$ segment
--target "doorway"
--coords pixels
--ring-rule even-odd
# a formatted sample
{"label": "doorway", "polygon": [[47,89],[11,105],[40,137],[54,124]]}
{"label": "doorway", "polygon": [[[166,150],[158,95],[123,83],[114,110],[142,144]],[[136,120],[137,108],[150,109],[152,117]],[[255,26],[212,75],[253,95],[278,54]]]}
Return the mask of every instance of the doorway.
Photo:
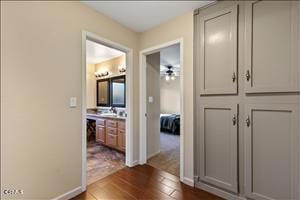
{"label": "doorway", "polygon": [[[132,99],[132,50],[129,48],[91,33],[83,31],[82,38],[82,190],[85,190],[87,185],[92,183],[108,175],[125,166],[133,166],[132,155]],[[100,63],[101,58],[91,56],[91,52],[96,55],[105,55]]]}
{"label": "doorway", "polygon": [[[140,124],[140,164],[148,164],[179,177],[183,182],[183,116],[183,85],[182,68],[183,58],[182,54],[183,46],[183,42],[182,38],[177,40],[173,41],[144,50],[140,52]],[[165,57],[164,52],[171,52],[178,51],[176,60],[179,62],[177,64],[165,62]],[[177,83],[178,83],[175,93],[170,89]],[[171,102],[168,98],[172,98]]]}

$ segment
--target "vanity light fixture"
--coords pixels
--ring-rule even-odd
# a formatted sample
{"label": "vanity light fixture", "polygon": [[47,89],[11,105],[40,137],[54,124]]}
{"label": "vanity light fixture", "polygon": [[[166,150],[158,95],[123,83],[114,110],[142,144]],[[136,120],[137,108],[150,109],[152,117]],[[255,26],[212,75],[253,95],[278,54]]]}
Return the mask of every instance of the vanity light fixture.
{"label": "vanity light fixture", "polygon": [[125,73],[126,71],[126,67],[124,66],[119,66],[118,69],[120,73]]}
{"label": "vanity light fixture", "polygon": [[106,76],[110,75],[109,74],[109,73],[107,70],[106,72],[98,73],[100,72],[95,72],[95,74],[96,78],[100,78]]}

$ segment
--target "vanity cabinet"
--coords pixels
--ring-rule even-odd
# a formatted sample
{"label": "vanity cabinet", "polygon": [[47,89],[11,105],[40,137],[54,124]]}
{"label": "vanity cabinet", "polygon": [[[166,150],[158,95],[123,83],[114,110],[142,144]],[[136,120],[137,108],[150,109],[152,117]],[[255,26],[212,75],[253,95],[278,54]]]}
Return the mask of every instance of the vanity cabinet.
{"label": "vanity cabinet", "polygon": [[97,118],[96,123],[96,141],[101,143],[105,145],[123,152],[125,152],[125,140],[126,136],[125,127],[125,121],[124,121],[117,119],[113,119]]}

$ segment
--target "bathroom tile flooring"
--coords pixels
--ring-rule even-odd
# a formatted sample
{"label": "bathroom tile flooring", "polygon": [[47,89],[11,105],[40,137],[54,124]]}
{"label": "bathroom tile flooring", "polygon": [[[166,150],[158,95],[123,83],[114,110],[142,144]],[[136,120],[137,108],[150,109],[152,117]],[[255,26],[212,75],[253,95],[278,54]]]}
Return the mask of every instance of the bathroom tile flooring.
{"label": "bathroom tile flooring", "polygon": [[125,154],[121,153],[117,151],[95,142],[89,142],[87,145],[87,179],[88,184],[94,183],[95,182],[125,167]]}

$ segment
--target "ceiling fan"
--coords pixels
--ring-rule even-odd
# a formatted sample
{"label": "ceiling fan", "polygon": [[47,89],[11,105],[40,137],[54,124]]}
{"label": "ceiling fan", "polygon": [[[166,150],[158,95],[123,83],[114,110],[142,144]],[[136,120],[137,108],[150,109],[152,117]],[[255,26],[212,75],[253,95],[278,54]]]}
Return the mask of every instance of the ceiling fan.
{"label": "ceiling fan", "polygon": [[171,78],[171,80],[175,80],[176,79],[175,74],[173,68],[175,68],[171,65],[165,65],[166,68],[167,66],[167,70],[165,72],[165,77],[166,81],[169,81]]}

